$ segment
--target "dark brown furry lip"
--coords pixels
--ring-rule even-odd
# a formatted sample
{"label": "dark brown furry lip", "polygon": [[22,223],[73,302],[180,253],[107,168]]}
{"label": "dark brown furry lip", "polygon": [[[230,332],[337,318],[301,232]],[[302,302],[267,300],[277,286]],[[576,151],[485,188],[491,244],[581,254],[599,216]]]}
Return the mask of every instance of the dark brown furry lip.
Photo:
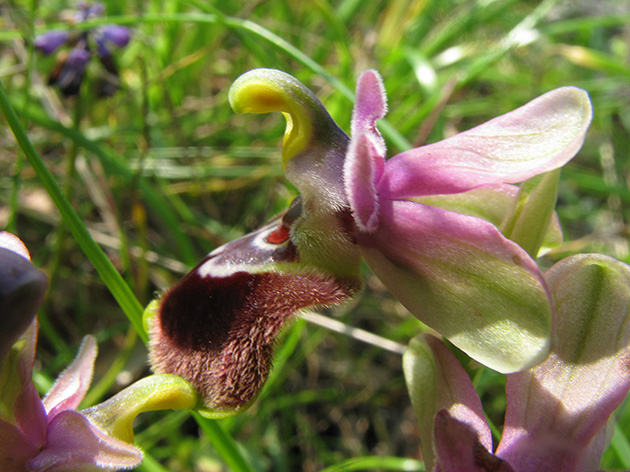
{"label": "dark brown furry lip", "polygon": [[358,282],[337,280],[331,276],[311,273],[297,274],[282,274],[273,272],[251,273],[240,271],[225,277],[200,276],[198,271],[193,271],[164,296],[151,333],[151,362],[156,372],[176,374],[188,380],[202,396],[206,406],[215,410],[235,410],[247,406],[254,399],[268,377],[277,336],[296,311],[309,306],[338,304],[353,295],[359,288]]}

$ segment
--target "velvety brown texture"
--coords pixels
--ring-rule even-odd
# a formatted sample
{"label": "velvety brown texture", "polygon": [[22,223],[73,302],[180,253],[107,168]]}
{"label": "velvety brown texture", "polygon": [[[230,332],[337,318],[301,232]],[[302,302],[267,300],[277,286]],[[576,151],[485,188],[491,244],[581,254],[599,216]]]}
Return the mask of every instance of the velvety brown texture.
{"label": "velvety brown texture", "polygon": [[160,312],[153,323],[151,337],[151,362],[156,372],[176,374],[188,380],[203,397],[207,407],[217,410],[233,410],[248,405],[257,395],[268,376],[277,335],[289,317],[298,310],[309,306],[338,304],[355,293],[360,288],[355,281],[345,282],[319,274],[293,274],[237,272],[226,277],[199,276],[194,270],[163,296]]}

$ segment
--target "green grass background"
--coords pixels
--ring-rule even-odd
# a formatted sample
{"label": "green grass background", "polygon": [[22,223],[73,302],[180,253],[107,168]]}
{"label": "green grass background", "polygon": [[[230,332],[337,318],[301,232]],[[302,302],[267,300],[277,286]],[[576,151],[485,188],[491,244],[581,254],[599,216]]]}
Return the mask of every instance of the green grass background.
{"label": "green grass background", "polygon": [[[100,70],[92,63],[79,100],[65,99],[44,84],[55,59],[34,53],[31,39],[42,31],[63,27],[58,13],[75,5],[67,1],[6,0],[0,4],[0,78],[10,102],[41,159],[29,152],[28,142],[17,144],[10,127],[0,120],[0,227],[16,233],[27,243],[35,263],[51,274],[52,284],[40,317],[37,384],[43,391],[73,357],[84,333],[97,336],[100,349],[95,380],[85,405],[104,399],[148,372],[145,348],[128,321],[138,322],[141,308],[214,247],[252,230],[286,207],[297,193],[284,179],[279,163],[284,121],[280,115],[234,115],[226,99],[229,86],[241,73],[256,67],[279,68],[297,77],[316,93],[342,128],[349,130],[356,77],[367,67],[381,72],[389,97],[389,114],[383,128],[391,154],[462,131],[517,107],[553,88],[572,84],[588,90],[593,101],[594,120],[581,153],[563,169],[557,209],[565,232],[565,244],[541,260],[543,268],[572,253],[597,251],[630,263],[628,239],[630,156],[630,4],[626,1],[427,0],[423,1],[290,0],[220,2],[195,0],[105,2],[107,16],[84,27],[116,22],[133,28],[131,44],[116,53],[123,87],[110,99],[96,99],[93,91]],[[149,454],[137,471],[169,471],[422,470],[417,429],[405,388],[399,354],[300,320],[287,330],[279,346],[274,372],[260,399],[247,413],[217,422],[196,421],[188,412],[142,414],[136,422],[137,443]],[[366,290],[354,303],[325,313],[332,318],[403,344],[423,329],[365,268]],[[501,428],[504,403],[502,376],[468,365],[489,417]],[[618,411],[616,433],[602,464],[603,468],[630,468],[630,407]],[[62,195],[68,200],[78,217],[73,219]],[[107,257],[88,239],[87,228]],[[53,179],[42,176],[46,167]]]}

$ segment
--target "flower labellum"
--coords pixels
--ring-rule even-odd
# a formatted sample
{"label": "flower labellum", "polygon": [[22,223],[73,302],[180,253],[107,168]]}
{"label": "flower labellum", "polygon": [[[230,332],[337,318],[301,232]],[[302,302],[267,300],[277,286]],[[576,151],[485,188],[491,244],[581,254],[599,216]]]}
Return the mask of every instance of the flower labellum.
{"label": "flower labellum", "polygon": [[189,381],[200,394],[211,416],[228,415],[247,407],[255,398],[268,376],[277,334],[296,311],[309,306],[338,304],[356,292],[360,287],[358,280],[337,278],[301,263],[299,252],[290,239],[291,227],[301,211],[299,200],[282,216],[257,231],[225,245],[212,252],[178,284],[163,295],[158,307],[150,307],[144,314],[150,337],[150,360],[156,372],[176,374]]}
{"label": "flower labellum", "polygon": [[[176,286],[164,294],[158,306],[148,309],[146,321],[151,337],[151,361],[156,372],[180,374],[202,393],[208,407],[232,412],[252,402],[268,374],[272,349],[278,332],[292,313],[307,306],[336,304],[353,295],[362,286],[359,277],[361,258],[410,312],[481,363],[505,373],[523,370],[542,361],[548,353],[551,335],[552,306],[544,277],[528,252],[502,234],[495,225],[500,222],[483,220],[482,212],[441,209],[440,200],[457,208],[474,192],[478,201],[484,193],[504,202],[512,201],[519,189],[510,185],[559,168],[578,152],[591,119],[591,104],[585,91],[570,86],[554,90],[516,110],[446,140],[404,152],[386,161],[386,145],[375,124],[387,111],[384,86],[376,71],[366,71],[359,80],[350,138],[335,123],[319,100],[300,81],[281,71],[258,68],[239,77],[229,91],[230,104],[237,113],[282,112],[287,121],[281,157],[285,173],[301,194],[284,215],[261,229],[214,250]],[[534,204],[544,210],[522,214],[545,229],[528,243],[528,250],[535,254],[554,227],[548,205]]]}

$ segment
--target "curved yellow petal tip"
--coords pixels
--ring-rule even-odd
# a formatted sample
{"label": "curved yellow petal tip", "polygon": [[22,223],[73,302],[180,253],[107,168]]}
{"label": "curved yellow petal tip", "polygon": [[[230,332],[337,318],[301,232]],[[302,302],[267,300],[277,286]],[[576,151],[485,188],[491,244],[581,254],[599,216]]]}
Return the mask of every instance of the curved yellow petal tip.
{"label": "curved yellow petal tip", "polygon": [[259,113],[282,112],[287,120],[282,152],[284,169],[288,161],[305,150],[312,140],[314,127],[331,119],[321,103],[310,90],[299,81],[290,75],[281,71],[272,69],[255,69],[244,74],[237,79],[230,88],[228,96],[230,104],[235,112],[239,114],[248,113]]}
{"label": "curved yellow petal tip", "polygon": [[143,378],[134,383],[104,402],[81,411],[84,416],[97,426],[114,438],[130,443],[134,442],[134,435],[132,425],[137,415],[144,412],[171,409],[193,409],[201,404],[201,400],[190,383],[183,378],[170,374],[155,374]]}

